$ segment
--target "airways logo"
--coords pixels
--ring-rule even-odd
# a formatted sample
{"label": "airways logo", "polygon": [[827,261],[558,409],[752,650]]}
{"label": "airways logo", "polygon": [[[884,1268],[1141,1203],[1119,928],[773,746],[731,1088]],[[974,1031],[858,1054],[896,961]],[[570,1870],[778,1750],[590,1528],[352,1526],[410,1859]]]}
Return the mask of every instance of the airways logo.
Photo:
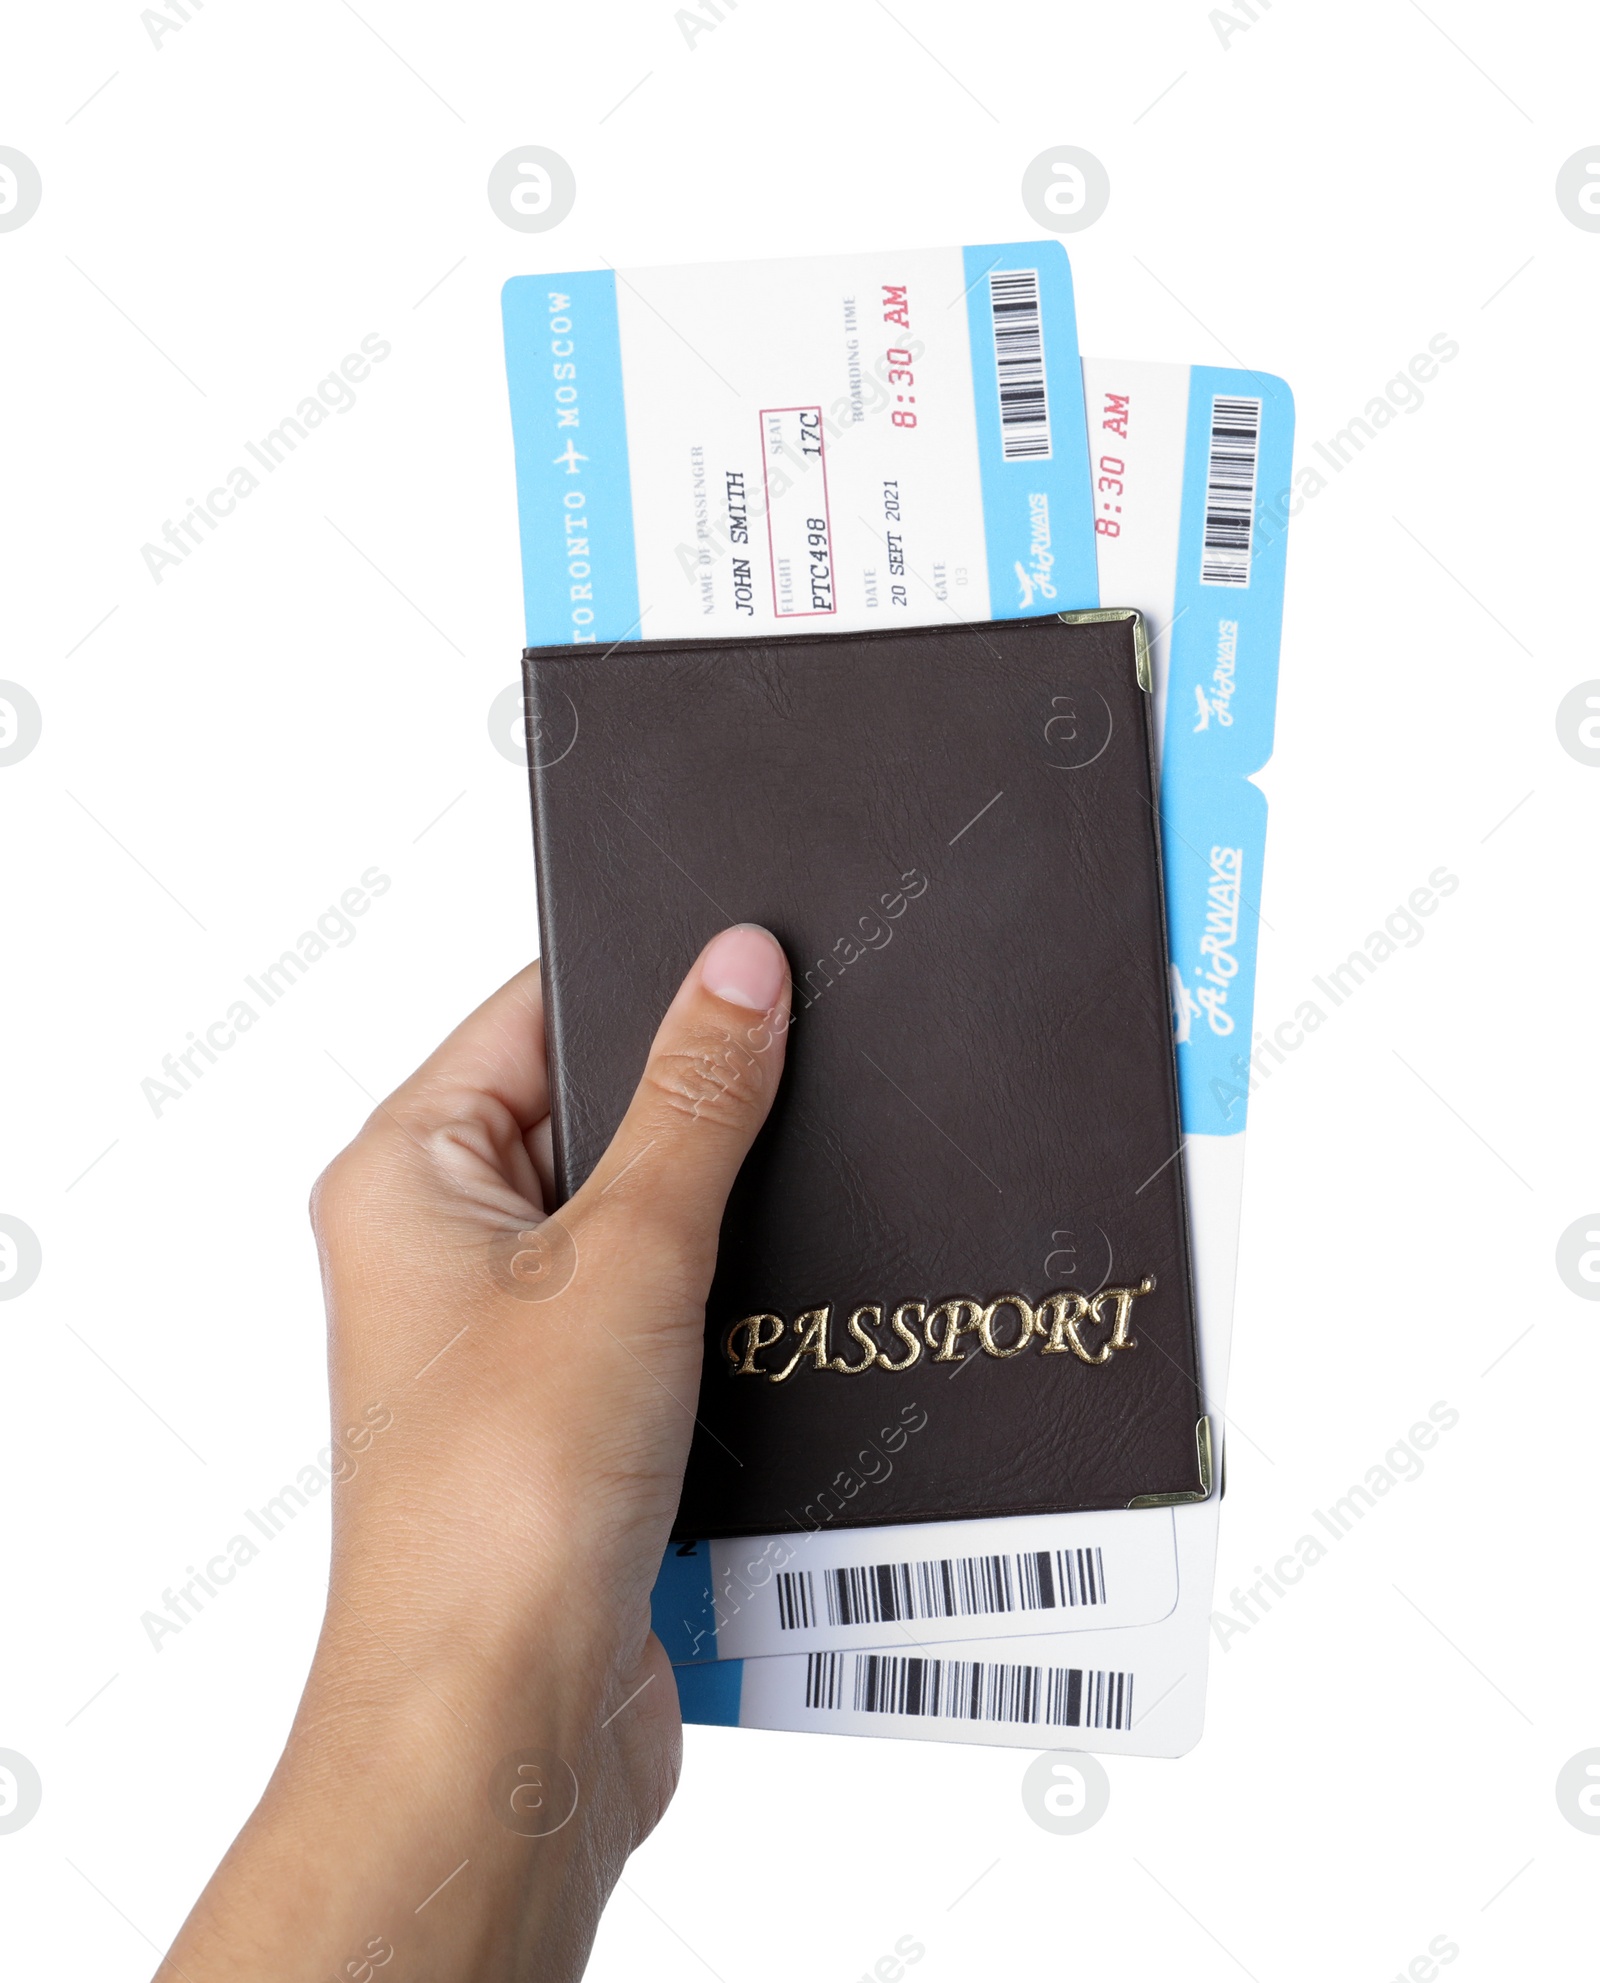
{"label": "airways logo", "polygon": [[1219,622],[1216,664],[1209,684],[1195,683],[1197,718],[1194,727],[1195,733],[1206,731],[1214,718],[1220,727],[1230,727],[1233,722],[1231,703],[1236,684],[1238,623],[1232,619]]}
{"label": "airways logo", "polygon": [[1033,492],[1029,497],[1030,521],[1030,562],[1025,565],[1020,559],[1013,564],[1020,588],[1019,610],[1026,611],[1032,606],[1036,594],[1046,600],[1055,600],[1057,590],[1050,575],[1054,564],[1051,540],[1048,495]]}

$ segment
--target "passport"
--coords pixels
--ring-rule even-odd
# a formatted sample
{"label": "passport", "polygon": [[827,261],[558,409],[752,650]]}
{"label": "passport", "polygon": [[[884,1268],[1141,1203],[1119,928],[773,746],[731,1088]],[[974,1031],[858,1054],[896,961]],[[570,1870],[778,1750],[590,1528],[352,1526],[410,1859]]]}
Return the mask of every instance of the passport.
{"label": "passport", "polygon": [[[1138,614],[1110,608],[1040,618],[855,632],[528,648],[524,660],[558,1196],[564,1201],[592,1171],[626,1110],[660,1017],[700,947],[731,921],[761,922],[785,947],[795,987],[779,1097],[729,1197],[708,1305],[697,1422],[674,1536],[780,1535],[828,1523],[841,1528],[1172,1505],[1211,1493],[1211,1441],[1200,1393],[1172,1033],[1147,646]],[[858,1511],[843,1488],[858,1454],[891,1450],[896,1462]]]}

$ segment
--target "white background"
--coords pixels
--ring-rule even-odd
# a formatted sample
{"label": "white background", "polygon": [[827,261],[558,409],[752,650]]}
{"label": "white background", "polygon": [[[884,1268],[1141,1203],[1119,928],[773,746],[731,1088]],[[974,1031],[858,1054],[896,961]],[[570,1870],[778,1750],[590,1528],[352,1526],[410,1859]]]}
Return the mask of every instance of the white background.
{"label": "white background", "polygon": [[[1595,236],[1557,210],[1555,172],[1596,130],[1594,22],[1447,0],[1339,11],[1283,0],[1224,44],[1201,2],[1121,8],[745,5],[688,44],[670,5],[435,8],[404,0],[273,8],[213,0],[155,49],[134,5],[86,0],[13,18],[0,90],[0,136],[41,168],[41,210],[0,244],[5,300],[5,666],[43,706],[43,743],[0,777],[7,865],[7,1138],[0,1207],[39,1233],[44,1272],[0,1317],[5,1567],[0,1740],[40,1769],[44,1808],[0,1846],[6,1973],[31,1979],[144,1977],[265,1780],[295,1702],[323,1600],[326,1507],[319,1503],[158,1654],[138,1620],[324,1444],[322,1321],[304,1206],[309,1182],[382,1094],[535,944],[526,788],[485,729],[522,637],[498,287],[514,271],[1010,238],[1036,231],[1019,201],[1022,170],[1047,145],[1087,146],[1110,170],[1110,210],[1070,243],[1086,351],[1254,364],[1295,385],[1302,463],[1442,330],[1461,355],[1294,523],[1257,1017],[1277,1020],[1442,862],[1461,888],[1253,1100],[1219,1597],[1274,1559],[1441,1398],[1461,1423],[1278,1608],[1214,1656],[1208,1736],[1182,1763],[1111,1761],[1111,1810],[1082,1837],[1048,1836],[1023,1811],[1015,1752],[690,1729],[682,1790],[605,1916],[594,1977],[856,1979],[906,1934],[927,1948],[916,1978],[1065,1974],[1387,1980],[1443,1934],[1460,1978],[1573,1973],[1588,1945],[1600,1842],[1564,1822],[1552,1792],[1562,1763],[1599,1742],[1591,1527],[1599,1315],[1556,1276],[1557,1237],[1596,1205],[1593,827],[1600,777],[1559,748],[1555,706],[1597,666],[1592,616]],[[358,396],[158,587],[139,551],[374,330],[394,346]],[[394,885],[337,949],[158,1120],[139,1086],[373,863]],[[484,197],[494,160],[527,142],[555,147],[577,171],[577,207],[554,234],[513,234]]]}

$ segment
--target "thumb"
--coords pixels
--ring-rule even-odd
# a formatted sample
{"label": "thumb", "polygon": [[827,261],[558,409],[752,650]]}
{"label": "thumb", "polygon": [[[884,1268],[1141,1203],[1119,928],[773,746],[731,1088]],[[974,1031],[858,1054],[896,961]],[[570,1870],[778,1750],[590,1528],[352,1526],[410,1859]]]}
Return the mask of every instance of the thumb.
{"label": "thumb", "polygon": [[625,1218],[635,1242],[644,1242],[660,1267],[676,1266],[703,1299],[714,1265],[719,1228],[733,1180],[770,1110],[784,1063],[791,994],[789,965],[776,939],[759,926],[744,924],[724,930],[707,945],[683,982],[656,1033],[639,1086],[607,1151],[572,1203],[574,1217]]}

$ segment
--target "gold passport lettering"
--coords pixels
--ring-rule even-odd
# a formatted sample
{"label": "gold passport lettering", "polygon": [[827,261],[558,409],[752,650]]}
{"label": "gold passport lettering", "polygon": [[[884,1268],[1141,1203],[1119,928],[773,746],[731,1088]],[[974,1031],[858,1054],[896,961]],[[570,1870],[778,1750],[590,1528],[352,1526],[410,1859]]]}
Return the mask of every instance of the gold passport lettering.
{"label": "gold passport lettering", "polygon": [[[1104,1288],[1091,1295],[1071,1290],[1058,1290],[1033,1303],[1019,1293],[1000,1294],[986,1302],[958,1296],[931,1305],[923,1300],[905,1300],[889,1311],[885,1342],[885,1304],[856,1304],[845,1319],[845,1353],[835,1353],[832,1340],[832,1304],[807,1310],[789,1322],[776,1313],[760,1312],[735,1321],[724,1334],[723,1347],[732,1375],[785,1383],[806,1360],[816,1371],[855,1376],[875,1368],[894,1373],[911,1369],[927,1350],[932,1363],[957,1363],[968,1357],[968,1338],[988,1357],[1009,1361],[1037,1342],[1041,1355],[1070,1353],[1091,1367],[1107,1365],[1114,1353],[1139,1346],[1130,1326],[1135,1302],[1155,1289],[1155,1277],[1146,1275],[1137,1284]],[[1083,1330],[1090,1325],[1107,1333],[1086,1338]],[[778,1351],[772,1362],[762,1362],[763,1352]]]}

